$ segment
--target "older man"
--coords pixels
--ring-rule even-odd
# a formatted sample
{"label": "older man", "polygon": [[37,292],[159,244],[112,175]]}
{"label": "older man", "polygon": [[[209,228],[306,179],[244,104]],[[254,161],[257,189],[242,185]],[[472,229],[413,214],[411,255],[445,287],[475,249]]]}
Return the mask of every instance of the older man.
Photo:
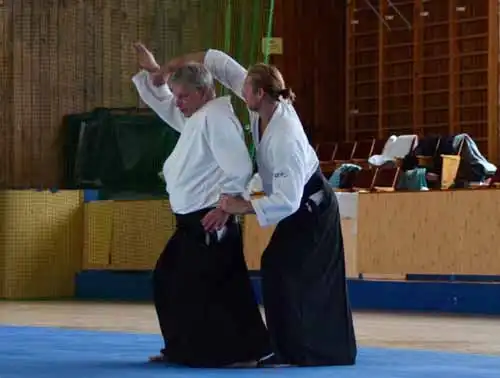
{"label": "older man", "polygon": [[242,128],[227,97],[216,98],[212,75],[203,65],[194,63],[182,65],[167,78],[169,86],[155,75],[161,70],[153,55],[141,44],[135,45],[142,71],[133,77],[133,81],[143,101],[151,108],[170,126],[180,132],[178,143],[164,165],[163,171],[171,206],[176,218],[177,229],[160,256],[154,271],[154,301],[165,345],[159,356],[153,357],[152,361],[164,361],[196,367],[220,367],[256,361],[270,352],[268,335],[256,303],[244,259],[240,227],[234,217],[215,207],[221,195],[238,195],[242,193],[252,173],[252,166],[244,140]]}

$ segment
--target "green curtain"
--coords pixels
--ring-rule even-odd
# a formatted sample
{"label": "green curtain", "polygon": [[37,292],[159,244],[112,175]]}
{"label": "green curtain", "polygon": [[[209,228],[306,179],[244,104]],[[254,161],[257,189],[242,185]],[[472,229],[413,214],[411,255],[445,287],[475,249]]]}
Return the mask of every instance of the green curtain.
{"label": "green curtain", "polygon": [[[265,26],[265,37],[270,38],[272,34],[274,15],[274,10],[275,0],[269,0],[269,10],[267,14],[263,14],[265,7],[262,0],[254,0],[250,14],[244,9],[235,7],[232,0],[226,0],[224,36],[224,51],[229,52],[233,52],[235,59],[243,65],[248,65],[260,61],[259,56],[260,36],[264,28],[261,21],[267,16],[267,20]],[[250,121],[246,107],[240,100],[235,105],[236,112],[241,121],[244,126],[249,126]],[[252,141],[250,128],[245,128],[246,139],[250,155],[254,160],[255,156],[255,148]],[[263,52],[263,62],[269,63],[269,55],[268,44]],[[247,30],[250,30],[250,47],[244,43],[248,40]],[[233,28],[233,23],[236,18],[239,28]],[[233,15],[235,8],[242,14]],[[221,93],[227,94],[227,90],[224,88]],[[240,5],[244,2],[235,1]],[[232,42],[235,45],[233,50]],[[250,29],[248,27],[250,21]]]}

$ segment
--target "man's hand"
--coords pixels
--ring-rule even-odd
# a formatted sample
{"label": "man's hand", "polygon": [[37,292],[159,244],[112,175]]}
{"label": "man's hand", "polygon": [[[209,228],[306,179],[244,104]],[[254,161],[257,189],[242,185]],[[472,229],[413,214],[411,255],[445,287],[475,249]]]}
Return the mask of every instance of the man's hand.
{"label": "man's hand", "polygon": [[138,58],[138,63],[141,68],[151,73],[156,73],[160,71],[160,65],[156,61],[153,54],[141,43],[134,43],[134,48],[137,54]]}
{"label": "man's hand", "polygon": [[206,232],[212,232],[221,229],[226,223],[230,215],[219,208],[216,208],[207,213],[201,222]]}
{"label": "man's hand", "polygon": [[186,60],[182,57],[177,57],[172,59],[163,65],[162,65],[160,69],[163,74],[166,75],[170,74],[177,70],[179,68],[186,64]]}
{"label": "man's hand", "polygon": [[180,58],[175,58],[162,66],[158,66],[157,70],[153,73],[152,78],[153,85],[157,87],[163,85],[168,82],[169,76],[176,70],[184,64],[184,61]]}
{"label": "man's hand", "polygon": [[253,213],[253,208],[250,202],[245,200],[240,197],[235,197],[227,195],[222,195],[219,203],[219,207],[225,212],[231,214],[239,215]]}
{"label": "man's hand", "polygon": [[151,78],[152,82],[155,87],[159,87],[167,83],[169,75],[165,75],[160,71],[162,70],[158,70],[158,71],[151,74]]}
{"label": "man's hand", "polygon": [[203,63],[205,56],[205,51],[188,54],[183,56],[176,57],[170,60],[162,65],[157,67],[155,72],[152,77],[153,84],[158,87],[168,82],[169,76],[175,71],[186,64],[190,62],[194,62]]}

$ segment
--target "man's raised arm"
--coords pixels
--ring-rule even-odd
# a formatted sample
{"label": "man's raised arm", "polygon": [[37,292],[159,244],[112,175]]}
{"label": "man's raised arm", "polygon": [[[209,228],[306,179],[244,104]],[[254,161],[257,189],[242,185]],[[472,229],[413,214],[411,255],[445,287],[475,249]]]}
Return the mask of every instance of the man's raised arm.
{"label": "man's raised arm", "polygon": [[176,69],[178,67],[189,62],[196,62],[204,64],[214,77],[218,81],[237,96],[243,100],[242,91],[244,82],[247,75],[247,70],[244,68],[235,60],[230,56],[220,50],[212,49],[205,51],[197,52],[178,57],[171,60],[162,67],[162,71],[165,76]]}

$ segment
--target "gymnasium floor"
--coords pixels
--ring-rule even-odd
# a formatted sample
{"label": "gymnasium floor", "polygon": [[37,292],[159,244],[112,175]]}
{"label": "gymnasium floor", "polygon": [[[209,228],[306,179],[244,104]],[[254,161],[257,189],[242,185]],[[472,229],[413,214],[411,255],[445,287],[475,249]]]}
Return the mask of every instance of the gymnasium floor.
{"label": "gymnasium floor", "polygon": [[295,369],[228,369],[224,370],[192,369],[145,364],[148,356],[157,352],[160,344],[154,310],[150,304],[134,304],[74,302],[12,302],[0,301],[0,378],[53,377],[57,375],[83,377],[180,377],[267,376],[284,373],[288,376],[329,377],[335,376],[362,378],[420,377],[459,378],[496,378],[500,376],[500,319],[492,318],[408,315],[396,314],[355,313],[355,323],[359,347],[358,364],[353,367],[309,368]]}

